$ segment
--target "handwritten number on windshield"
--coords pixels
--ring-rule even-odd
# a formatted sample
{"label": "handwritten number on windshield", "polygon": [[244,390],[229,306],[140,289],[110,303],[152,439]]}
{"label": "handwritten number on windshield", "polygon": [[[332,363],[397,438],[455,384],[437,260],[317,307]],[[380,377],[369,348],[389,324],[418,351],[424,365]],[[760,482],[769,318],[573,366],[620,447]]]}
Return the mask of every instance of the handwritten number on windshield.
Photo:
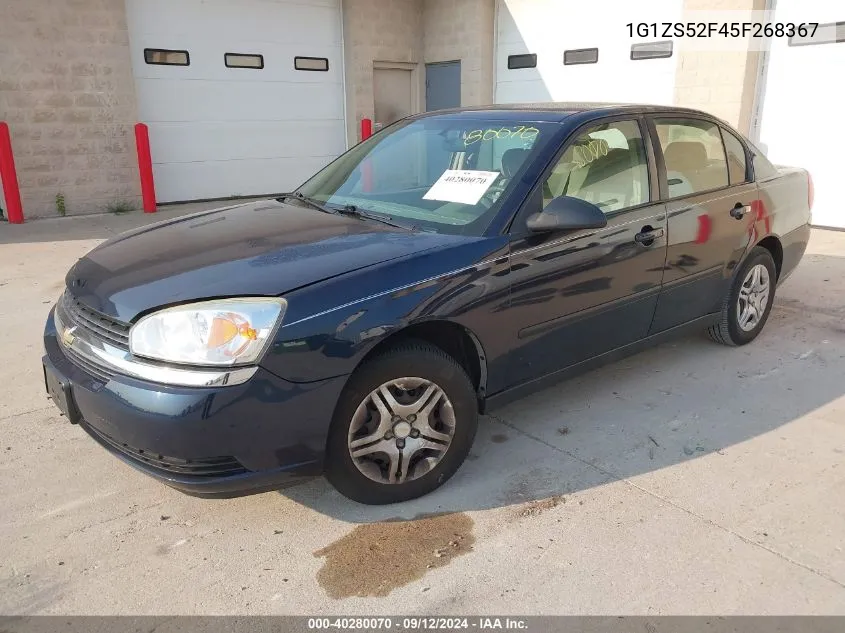
{"label": "handwritten number on windshield", "polygon": [[467,133],[465,140],[465,147],[483,141],[488,141],[496,139],[522,139],[528,141],[536,139],[539,132],[538,128],[533,127],[519,126],[515,128],[507,128],[493,129],[495,128],[473,130]]}

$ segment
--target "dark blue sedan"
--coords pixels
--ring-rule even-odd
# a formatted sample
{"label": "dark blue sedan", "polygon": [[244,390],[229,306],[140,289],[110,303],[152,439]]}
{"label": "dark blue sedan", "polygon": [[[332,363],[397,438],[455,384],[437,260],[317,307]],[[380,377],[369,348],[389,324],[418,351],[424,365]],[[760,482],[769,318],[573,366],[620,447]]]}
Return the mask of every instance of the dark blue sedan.
{"label": "dark blue sedan", "polygon": [[47,391],[63,414],[116,456],[168,485],[199,496],[226,496],[267,490],[323,473],[344,495],[364,503],[392,503],[418,497],[438,487],[455,473],[470,451],[480,412],[561,378],[633,352],[690,329],[706,330],[719,343],[742,346],[757,337],[769,316],[776,288],[801,260],[809,235],[813,183],[804,170],[773,166],[757,148],[722,121],[698,111],[664,107],[551,104],[446,111],[404,119],[349,150],[294,192],[276,198],[187,216],[138,229],[97,246],[68,272],[66,290],[46,322],[44,372]]}

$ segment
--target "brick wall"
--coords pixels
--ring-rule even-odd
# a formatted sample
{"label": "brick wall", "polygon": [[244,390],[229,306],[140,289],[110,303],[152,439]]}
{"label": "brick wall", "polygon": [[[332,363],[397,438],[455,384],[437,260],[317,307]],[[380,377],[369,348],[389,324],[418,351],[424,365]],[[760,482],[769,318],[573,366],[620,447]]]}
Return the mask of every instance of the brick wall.
{"label": "brick wall", "polygon": [[100,212],[116,201],[128,201],[140,208],[137,166],[132,126],[137,120],[134,82],[130,62],[124,0],[0,0],[0,118],[10,125],[26,218],[56,216],[56,195],[65,195],[67,214]]}
{"label": "brick wall", "polygon": [[429,63],[461,60],[461,106],[490,104],[493,100],[494,70],[495,0],[424,0],[423,20],[424,30],[424,61]]}
{"label": "brick wall", "polygon": [[344,0],[343,9],[347,102],[348,135],[350,144],[358,142],[361,119],[374,117],[373,66],[375,61],[419,64],[422,59],[423,40],[422,19],[422,0]]}
{"label": "brick wall", "polygon": [[[743,133],[749,133],[756,88],[759,53],[754,51],[726,50],[722,51],[702,50],[684,50],[682,45],[676,74],[675,101],[677,105],[695,108],[709,112],[735,126]],[[684,0],[684,11],[725,11],[729,10],[760,11],[765,10],[765,0]],[[746,12],[746,17],[736,21],[751,20],[751,14]]]}

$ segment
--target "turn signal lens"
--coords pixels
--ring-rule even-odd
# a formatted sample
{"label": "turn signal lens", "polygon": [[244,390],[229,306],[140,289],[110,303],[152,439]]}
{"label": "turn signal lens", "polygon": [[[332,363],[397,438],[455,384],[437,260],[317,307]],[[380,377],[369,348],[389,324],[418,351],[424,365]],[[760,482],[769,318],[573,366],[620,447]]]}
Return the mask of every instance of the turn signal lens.
{"label": "turn signal lens", "polygon": [[228,343],[239,334],[239,326],[233,319],[224,317],[215,317],[212,322],[208,339],[208,345],[212,347],[219,347]]}

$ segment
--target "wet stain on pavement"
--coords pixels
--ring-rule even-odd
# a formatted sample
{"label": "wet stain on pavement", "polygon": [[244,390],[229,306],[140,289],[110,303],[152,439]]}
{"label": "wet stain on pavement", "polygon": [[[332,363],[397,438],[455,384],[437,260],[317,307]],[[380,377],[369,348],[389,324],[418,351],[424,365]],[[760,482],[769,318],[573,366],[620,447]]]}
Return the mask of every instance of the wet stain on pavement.
{"label": "wet stain on pavement", "polygon": [[494,434],[491,438],[492,442],[495,443],[503,443],[507,441],[509,439],[507,435],[501,434]]}
{"label": "wet stain on pavement", "polygon": [[351,597],[385,597],[393,590],[423,577],[429,570],[447,565],[453,558],[470,552],[475,541],[472,531],[474,522],[468,515],[462,513],[432,516],[411,520],[358,525],[347,535],[313,554],[326,560],[317,575],[317,580],[329,596],[336,599]]}

